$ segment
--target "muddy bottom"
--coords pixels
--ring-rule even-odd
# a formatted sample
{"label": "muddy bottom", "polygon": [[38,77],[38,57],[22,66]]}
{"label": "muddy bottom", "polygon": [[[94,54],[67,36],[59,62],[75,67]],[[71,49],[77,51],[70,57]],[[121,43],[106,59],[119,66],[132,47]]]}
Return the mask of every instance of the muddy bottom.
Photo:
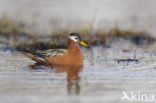
{"label": "muddy bottom", "polygon": [[[145,99],[141,102],[150,102],[148,97],[150,94],[156,96],[156,91],[155,87],[156,83],[156,46],[153,45],[149,46],[141,46],[139,47],[129,42],[123,41],[122,42],[118,41],[113,44],[111,48],[93,47],[89,49],[82,48],[85,58],[84,65],[83,67],[69,66],[54,67],[39,65],[35,65],[34,62],[18,52],[3,51],[2,49],[0,52],[0,103],[96,103],[129,103],[132,101],[131,94],[132,92],[138,96],[142,96],[142,94],[147,94],[147,98],[143,98]],[[126,99],[120,99],[124,96],[124,92],[129,96],[130,100]],[[138,102],[140,100],[137,96],[133,102]],[[119,62],[117,60],[123,60]],[[133,60],[131,61],[125,61],[127,60]],[[134,57],[136,59],[133,61]]]}

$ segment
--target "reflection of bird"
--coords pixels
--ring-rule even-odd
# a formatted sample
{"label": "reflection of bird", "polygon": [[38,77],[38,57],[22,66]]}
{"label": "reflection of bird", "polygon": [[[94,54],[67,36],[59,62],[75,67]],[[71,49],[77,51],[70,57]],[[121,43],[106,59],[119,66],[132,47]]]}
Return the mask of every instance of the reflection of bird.
{"label": "reflection of bird", "polygon": [[67,88],[68,94],[72,94],[71,95],[75,94],[79,94],[80,92],[81,87],[80,84],[80,80],[81,78],[79,74],[80,74],[81,70],[83,67],[82,65],[45,65],[37,63],[33,65],[28,66],[32,69],[37,69],[35,70],[40,69],[44,69],[40,67],[44,67],[45,70],[52,68],[55,68],[53,72],[58,73],[64,73],[64,71],[67,75]]}
{"label": "reflection of bird", "polygon": [[[82,65],[83,63],[83,55],[79,47],[79,46],[78,42],[79,43],[84,46],[88,47],[88,45],[84,43],[81,39],[80,35],[76,33],[71,33],[68,38],[68,48],[66,49],[52,49],[43,51],[35,50],[27,50],[22,53],[24,54],[33,60],[39,63],[53,64],[60,65]],[[43,59],[40,59],[41,58]]]}

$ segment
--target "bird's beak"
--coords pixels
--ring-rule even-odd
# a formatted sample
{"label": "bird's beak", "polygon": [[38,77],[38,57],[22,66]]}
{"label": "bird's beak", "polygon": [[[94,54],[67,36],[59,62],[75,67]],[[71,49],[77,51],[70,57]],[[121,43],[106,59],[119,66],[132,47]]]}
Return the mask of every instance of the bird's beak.
{"label": "bird's beak", "polygon": [[86,47],[90,47],[83,41],[81,41],[80,44]]}

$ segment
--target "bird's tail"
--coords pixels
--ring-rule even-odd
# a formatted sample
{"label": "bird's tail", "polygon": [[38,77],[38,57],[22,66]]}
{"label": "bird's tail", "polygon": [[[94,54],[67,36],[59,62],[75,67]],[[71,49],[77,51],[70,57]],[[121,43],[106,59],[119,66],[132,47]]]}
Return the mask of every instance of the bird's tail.
{"label": "bird's tail", "polygon": [[31,59],[37,62],[38,63],[43,63],[41,64],[45,63],[45,61],[40,59],[41,58],[39,58],[35,56],[33,55],[35,55],[35,51],[33,50],[25,49],[21,51],[22,53]]}

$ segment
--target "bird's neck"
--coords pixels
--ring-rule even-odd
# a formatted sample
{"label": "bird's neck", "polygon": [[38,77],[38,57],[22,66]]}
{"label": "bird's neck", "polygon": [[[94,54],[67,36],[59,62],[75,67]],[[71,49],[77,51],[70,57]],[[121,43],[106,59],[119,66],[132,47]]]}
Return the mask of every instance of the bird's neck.
{"label": "bird's neck", "polygon": [[69,39],[68,42],[68,49],[77,50],[79,50],[80,49],[78,43],[74,42],[74,41]]}

